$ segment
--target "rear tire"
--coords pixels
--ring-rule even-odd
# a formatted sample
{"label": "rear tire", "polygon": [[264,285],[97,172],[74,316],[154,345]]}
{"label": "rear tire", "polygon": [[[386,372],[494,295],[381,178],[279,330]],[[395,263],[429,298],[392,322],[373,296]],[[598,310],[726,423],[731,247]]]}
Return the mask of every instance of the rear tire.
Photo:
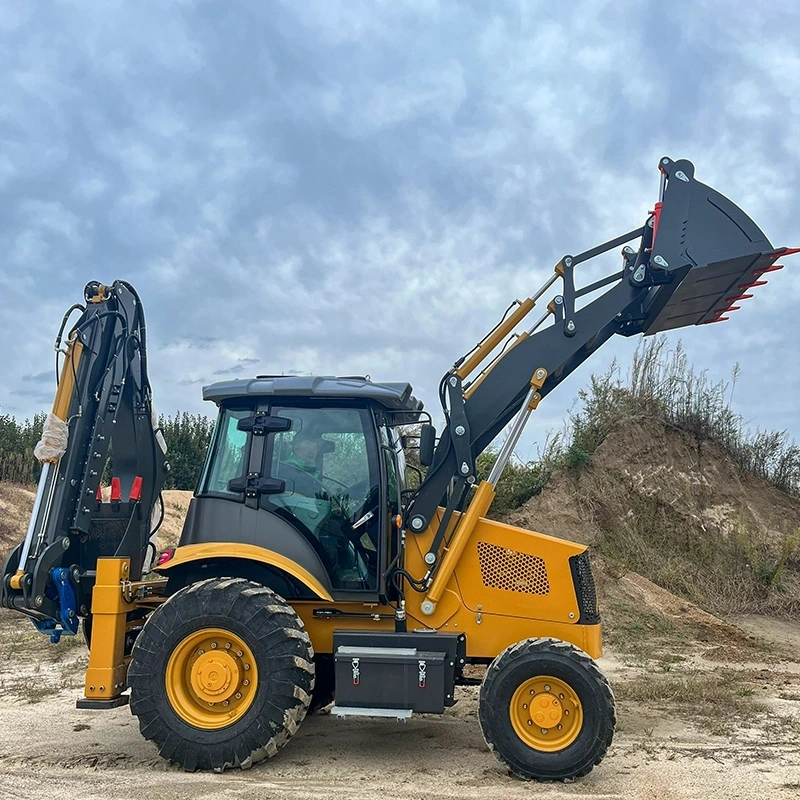
{"label": "rear tire", "polygon": [[156,744],[162,756],[190,771],[209,768],[219,772],[228,767],[245,767],[276,754],[294,733],[306,714],[314,684],[313,648],[297,614],[270,589],[243,579],[226,578],[202,581],[181,589],[153,612],[136,640],[128,673],[132,713],[138,717],[142,735]]}
{"label": "rear tire", "polygon": [[551,638],[525,640],[509,647],[498,656],[487,669],[480,691],[479,718],[483,734],[488,746],[513,773],[522,778],[543,781],[567,780],[588,774],[603,758],[612,741],[616,720],[614,698],[606,678],[588,655],[571,644]]}
{"label": "rear tire", "polygon": [[334,661],[332,655],[317,655],[314,660],[315,664],[315,682],[307,714],[313,714],[327,707],[334,701],[335,683],[335,676]]}

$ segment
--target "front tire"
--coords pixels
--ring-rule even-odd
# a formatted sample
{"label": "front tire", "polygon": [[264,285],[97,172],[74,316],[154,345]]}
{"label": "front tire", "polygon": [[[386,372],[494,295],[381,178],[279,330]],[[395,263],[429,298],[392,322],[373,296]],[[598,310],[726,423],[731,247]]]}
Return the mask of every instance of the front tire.
{"label": "front tire", "polygon": [[197,582],[177,592],[152,613],[134,645],[128,676],[132,713],[138,717],[142,735],[155,743],[163,757],[191,771],[201,769],[221,771],[228,767],[247,767],[274,754],[290,739],[306,714],[314,684],[313,648],[297,614],[272,590],[246,580],[227,578]]}
{"label": "front tire", "polygon": [[573,645],[556,639],[527,639],[507,648],[489,666],[481,686],[479,704],[479,719],[486,743],[513,773],[522,778],[544,781],[565,780],[583,776],[602,760],[612,740],[616,721],[614,698],[606,678],[588,655]]}

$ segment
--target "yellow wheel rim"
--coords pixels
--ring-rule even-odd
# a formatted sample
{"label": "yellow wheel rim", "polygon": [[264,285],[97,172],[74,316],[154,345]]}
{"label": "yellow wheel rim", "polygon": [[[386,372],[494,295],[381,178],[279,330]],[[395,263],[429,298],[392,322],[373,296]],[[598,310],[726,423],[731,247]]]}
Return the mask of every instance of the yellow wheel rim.
{"label": "yellow wheel rim", "polygon": [[510,718],[514,731],[525,744],[539,751],[550,752],[560,751],[574,742],[581,730],[583,723],[583,712],[579,698],[572,688],[562,680],[548,676],[537,676],[522,683],[515,692],[510,703]]}
{"label": "yellow wheel rim", "polygon": [[224,728],[242,717],[253,703],[258,683],[258,671],[252,651],[240,637],[224,629],[208,628],[196,632],[183,639],[173,652],[167,665],[165,680],[168,699],[174,711],[182,720],[195,727],[208,730]]}

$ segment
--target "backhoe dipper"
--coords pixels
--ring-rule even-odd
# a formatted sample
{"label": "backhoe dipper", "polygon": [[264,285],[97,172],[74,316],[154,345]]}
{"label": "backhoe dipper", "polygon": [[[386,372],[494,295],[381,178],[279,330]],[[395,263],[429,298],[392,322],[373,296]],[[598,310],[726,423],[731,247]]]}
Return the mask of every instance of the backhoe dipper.
{"label": "backhoe dipper", "polygon": [[[163,757],[190,770],[247,767],[281,749],[309,711],[333,703],[332,715],[407,718],[415,712],[440,713],[456,702],[455,687],[473,682],[467,664],[487,665],[480,687],[479,721],[487,743],[512,772],[527,779],[558,780],[583,776],[604,758],[615,729],[613,692],[594,660],[602,655],[601,626],[587,547],[490,520],[486,516],[505,466],[533,409],[614,334],[627,336],[724,321],[791,249],[775,247],[736,205],[695,179],[692,163],[663,158],[658,201],[642,226],[580,254],[561,257],[551,278],[532,297],[513,303],[497,327],[446,372],[439,392],[446,422],[439,438],[408,383],[376,383],[361,377],[263,376],[208,385],[203,396],[220,408],[214,434],[178,546],[155,557],[153,520],[168,468],[166,450],[153,414],[142,303],[131,285],[89,283],[78,321],[55,347],[65,356],[55,401],[38,454],[44,466],[27,535],[4,564],[0,595],[3,606],[23,613],[52,638],[76,634],[81,619],[90,649],[82,708],[111,708],[127,703]],[[578,289],[573,276],[582,263],[621,246],[621,269]],[[407,484],[402,426],[418,425],[420,463],[428,469],[414,489]],[[488,479],[477,484],[475,459],[512,423]],[[530,329],[513,332],[557,281],[561,287]],[[104,500],[100,481],[113,442],[111,499]]]}

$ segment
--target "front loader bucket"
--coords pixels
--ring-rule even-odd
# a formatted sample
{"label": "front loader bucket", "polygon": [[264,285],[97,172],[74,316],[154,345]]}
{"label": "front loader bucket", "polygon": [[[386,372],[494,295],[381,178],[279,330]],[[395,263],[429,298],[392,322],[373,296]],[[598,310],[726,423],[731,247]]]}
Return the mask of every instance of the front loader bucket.
{"label": "front loader bucket", "polygon": [[663,158],[659,166],[667,181],[662,203],[657,204],[654,214],[654,237],[649,266],[673,276],[673,281],[653,292],[644,332],[648,335],[675,328],[726,320],[724,314],[738,309],[737,303],[752,296],[749,290],[767,282],[761,276],[782,267],[774,263],[779,257],[798,251],[785,248],[775,249],[757,225],[736,205],[715,190],[694,179],[694,167],[690,161]]}

